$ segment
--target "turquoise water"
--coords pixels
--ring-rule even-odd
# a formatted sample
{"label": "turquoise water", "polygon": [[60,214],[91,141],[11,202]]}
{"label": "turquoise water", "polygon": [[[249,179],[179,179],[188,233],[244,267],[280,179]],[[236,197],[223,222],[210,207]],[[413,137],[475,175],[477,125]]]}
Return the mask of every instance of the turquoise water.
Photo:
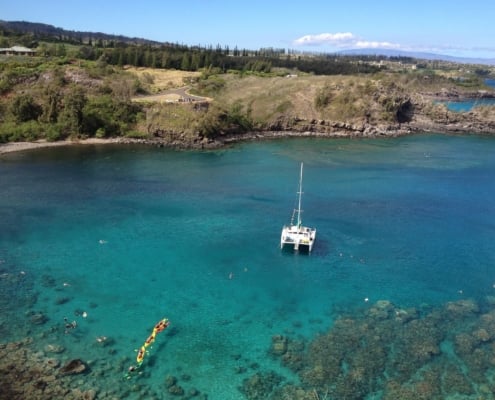
{"label": "turquoise water", "polygon": [[486,79],[485,82],[485,84],[494,88],[495,88],[495,79]]}
{"label": "turquoise water", "polygon": [[[81,358],[91,363],[91,379],[103,390],[118,387],[119,398],[161,398],[166,375],[176,376],[186,391],[195,388],[212,399],[243,399],[238,386],[254,372],[274,370],[296,385],[300,378],[268,354],[273,335],[281,334],[307,341],[328,330],[340,315],[362,311],[379,300],[388,300],[401,307],[437,306],[449,301],[470,298],[479,301],[495,293],[495,182],[495,137],[420,135],[394,139],[353,140],[289,139],[237,145],[228,149],[204,152],[182,152],[139,146],[88,146],[44,149],[4,155],[0,157],[0,294],[2,342],[32,336],[39,350],[52,343],[66,347],[60,358]],[[300,161],[305,161],[303,223],[317,228],[317,240],[312,254],[304,255],[279,251],[280,227],[288,222],[295,203]],[[139,370],[143,373],[128,380],[123,377],[154,325],[165,316],[171,320],[170,328],[159,334]],[[43,313],[49,320],[41,325],[32,324],[32,313]],[[77,321],[77,327],[65,333],[64,319]],[[102,344],[95,339],[103,336],[109,338]]]}
{"label": "turquoise water", "polygon": [[495,99],[491,98],[482,98],[480,99],[473,99],[462,101],[442,101],[438,103],[445,104],[450,111],[459,112],[466,112],[471,111],[474,107],[487,106],[495,106]]}
{"label": "turquoise water", "polygon": [[[467,112],[471,111],[474,107],[483,106],[495,106],[495,99],[489,98],[483,98],[481,99],[471,99],[463,101],[442,101],[438,103],[445,104],[449,110],[456,112]],[[495,79],[485,79],[485,84],[491,87],[495,87]]]}

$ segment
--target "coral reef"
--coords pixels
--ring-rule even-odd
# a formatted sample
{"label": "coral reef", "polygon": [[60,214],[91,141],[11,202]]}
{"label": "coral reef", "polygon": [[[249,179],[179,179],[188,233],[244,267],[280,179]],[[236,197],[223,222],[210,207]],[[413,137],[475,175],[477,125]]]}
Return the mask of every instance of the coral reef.
{"label": "coral reef", "polygon": [[[278,335],[272,337],[272,344],[269,352],[283,364],[299,374],[300,384],[275,382],[259,372],[245,380],[241,390],[248,399],[264,398],[274,400],[290,398],[300,400],[313,399],[361,399],[369,397],[385,399],[443,399],[447,397],[458,398],[493,398],[495,383],[492,378],[495,372],[495,305],[493,299],[480,304],[468,299],[449,302],[440,307],[428,309],[402,309],[385,300],[378,301],[360,313],[349,316],[342,316],[334,322],[329,331],[314,338],[307,348],[297,345],[298,351],[290,351],[298,340]],[[293,363],[286,361],[289,354],[300,361]]]}
{"label": "coral reef", "polygon": [[246,378],[243,382],[242,386],[240,387],[240,391],[245,395],[247,399],[252,400],[262,400],[267,398],[267,394],[272,392],[282,382],[283,378],[271,370],[270,372],[264,373],[258,372],[249,378]]}
{"label": "coral reef", "polygon": [[30,348],[32,339],[26,339],[22,341],[0,345],[0,357],[2,361],[0,365],[0,391],[2,398],[13,400],[33,399],[31,400],[54,399],[85,400],[92,400],[96,398],[97,389],[92,388],[88,389],[76,388],[71,388],[70,382],[60,377],[58,373],[81,373],[81,360],[69,363],[60,370],[58,360],[51,358],[46,358],[39,353],[35,353]]}

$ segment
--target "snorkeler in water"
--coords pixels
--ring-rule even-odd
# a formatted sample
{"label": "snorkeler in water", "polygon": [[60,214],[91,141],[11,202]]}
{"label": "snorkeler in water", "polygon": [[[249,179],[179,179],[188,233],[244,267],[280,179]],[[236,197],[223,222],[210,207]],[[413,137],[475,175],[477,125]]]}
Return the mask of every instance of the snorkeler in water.
{"label": "snorkeler in water", "polygon": [[68,317],[64,317],[65,327],[65,334],[67,334],[71,332],[71,330],[75,329],[77,327],[77,323],[76,321],[68,322],[70,321],[66,318]]}

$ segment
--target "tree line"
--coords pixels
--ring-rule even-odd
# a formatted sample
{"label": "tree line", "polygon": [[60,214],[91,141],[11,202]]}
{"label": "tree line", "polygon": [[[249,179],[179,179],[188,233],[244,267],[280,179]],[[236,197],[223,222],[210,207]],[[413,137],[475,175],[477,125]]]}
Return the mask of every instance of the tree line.
{"label": "tree line", "polygon": [[275,67],[294,69],[304,72],[318,74],[347,74],[376,72],[378,68],[372,65],[359,63],[356,56],[300,53],[282,48],[263,48],[256,50],[218,45],[200,46],[189,46],[177,43],[160,43],[150,40],[98,33],[70,31],[44,24],[24,22],[0,22],[0,47],[6,47],[18,44],[37,49],[39,56],[52,57],[72,57],[87,60],[103,60],[110,65],[120,66],[129,65],[137,67],[145,67],[196,71],[206,68],[216,68],[224,72],[231,70],[241,71],[268,72]]}
{"label": "tree line", "polygon": [[78,58],[89,60],[103,60],[109,64],[119,66],[129,65],[137,67],[145,67],[196,71],[206,68],[217,68],[224,72],[231,70],[242,71],[269,72],[275,67],[297,70],[303,72],[328,75],[333,74],[373,73],[377,71],[378,67],[364,63],[360,63],[357,57],[330,55],[307,56],[288,53],[283,49],[262,49],[254,51],[245,49],[239,50],[236,46],[233,50],[226,47],[191,47],[180,45],[154,46],[145,45],[122,45],[108,48],[92,46],[81,46],[77,54]]}

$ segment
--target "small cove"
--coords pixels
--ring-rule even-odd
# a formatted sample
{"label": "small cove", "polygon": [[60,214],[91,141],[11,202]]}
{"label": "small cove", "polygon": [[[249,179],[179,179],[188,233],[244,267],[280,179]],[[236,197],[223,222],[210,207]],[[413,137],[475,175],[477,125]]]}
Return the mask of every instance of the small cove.
{"label": "small cove", "polygon": [[[49,345],[64,346],[63,359],[80,357],[92,362],[92,371],[106,371],[98,378],[92,373],[87,379],[107,391],[118,386],[120,398],[138,398],[145,393],[162,393],[166,376],[174,375],[187,390],[194,388],[214,399],[240,398],[241,383],[255,372],[275,370],[288,381],[298,385],[300,378],[268,353],[273,335],[284,335],[307,341],[328,330],[339,316],[361,312],[382,299],[402,307],[438,306],[450,301],[469,298],[478,301],[495,294],[495,250],[493,242],[495,202],[493,137],[420,135],[395,139],[352,140],[288,139],[239,144],[227,149],[204,152],[183,152],[136,146],[92,146],[43,149],[3,156],[0,162],[4,191],[0,199],[1,233],[0,239],[2,328],[4,340],[13,341],[30,336],[41,351]],[[279,251],[280,228],[287,222],[293,209],[300,161],[305,164],[303,221],[319,230],[314,252],[308,256]],[[143,375],[128,382],[123,379],[128,366],[134,363],[137,349],[162,317],[170,318],[171,326],[159,335],[142,365]],[[28,324],[34,313],[42,313],[48,320],[41,325]],[[63,318],[77,321],[77,328],[66,335]],[[103,345],[95,339],[104,336],[110,339]]]}

